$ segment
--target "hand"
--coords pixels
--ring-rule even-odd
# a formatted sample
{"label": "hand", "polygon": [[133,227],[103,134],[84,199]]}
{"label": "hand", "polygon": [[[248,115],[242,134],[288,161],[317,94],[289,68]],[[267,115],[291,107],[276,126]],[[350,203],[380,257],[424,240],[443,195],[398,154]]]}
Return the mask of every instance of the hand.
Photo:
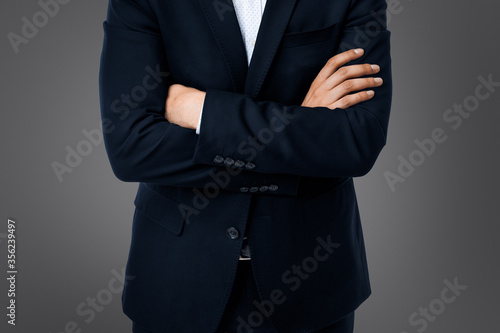
{"label": "hand", "polygon": [[383,82],[381,78],[360,78],[360,77],[377,73],[380,69],[378,65],[362,64],[357,65],[343,66],[347,63],[362,56],[365,51],[361,49],[352,49],[336,55],[329,59],[326,64],[319,73],[311,85],[309,90],[301,106],[314,107],[327,107],[331,109],[340,108],[346,108],[370,99],[374,96],[374,90],[364,90],[368,88],[380,86]]}
{"label": "hand", "polygon": [[167,100],[166,101],[166,105],[165,118],[170,122],[189,129],[196,129],[197,127],[204,100],[206,93],[196,89],[178,84],[174,84],[169,87]]}

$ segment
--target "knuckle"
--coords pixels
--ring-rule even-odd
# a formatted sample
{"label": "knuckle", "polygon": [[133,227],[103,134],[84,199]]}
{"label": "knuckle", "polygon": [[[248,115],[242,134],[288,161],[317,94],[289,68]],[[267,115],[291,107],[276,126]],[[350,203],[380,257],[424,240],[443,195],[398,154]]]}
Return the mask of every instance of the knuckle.
{"label": "knuckle", "polygon": [[355,104],[359,103],[359,102],[363,101],[363,97],[362,99],[363,94],[362,93],[358,93],[354,95],[353,98],[352,102]]}
{"label": "knuckle", "polygon": [[344,97],[339,101],[341,106],[344,107],[348,107],[350,105],[352,98],[352,96],[346,96]]}
{"label": "knuckle", "polygon": [[328,59],[327,64],[327,65],[331,66],[335,66],[337,62],[337,61],[336,57],[332,57]]}
{"label": "knuckle", "polygon": [[342,67],[337,70],[337,74],[343,77],[345,77],[348,73],[347,69],[346,67]]}
{"label": "knuckle", "polygon": [[372,87],[374,84],[374,82],[373,78],[364,78],[362,82],[362,88]]}
{"label": "knuckle", "polygon": [[348,81],[344,81],[341,85],[343,89],[347,90],[351,90],[353,88],[353,84],[351,80],[346,80]]}
{"label": "knuckle", "polygon": [[315,100],[319,100],[322,94],[321,94],[317,89],[313,91],[311,95],[314,101]]}

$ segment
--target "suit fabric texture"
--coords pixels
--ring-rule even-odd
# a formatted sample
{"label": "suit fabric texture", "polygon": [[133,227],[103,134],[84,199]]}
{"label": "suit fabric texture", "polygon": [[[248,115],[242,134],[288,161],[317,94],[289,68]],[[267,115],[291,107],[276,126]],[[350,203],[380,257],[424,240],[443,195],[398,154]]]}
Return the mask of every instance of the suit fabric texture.
{"label": "suit fabric texture", "polygon": [[[250,261],[242,260],[238,265],[237,273],[231,294],[222,318],[216,333],[279,333],[268,318],[264,314],[272,309],[260,307],[261,303],[255,301],[260,299],[253,275]],[[351,312],[331,325],[313,333],[353,333],[355,313]],[[142,327],[138,323],[132,322],[132,333],[157,333],[158,331],[153,332]]]}
{"label": "suit fabric texture", "polygon": [[[251,266],[265,314],[280,333],[310,333],[326,327],[356,309],[371,293],[360,217],[353,180],[370,172],[386,141],[392,95],[390,37],[386,24],[386,2],[381,0],[268,0],[251,60],[249,65],[234,9],[230,0],[110,0],[104,31],[100,76],[101,112],[105,146],[113,172],[122,181],[139,183],[135,203],[131,242],[122,301],[124,313],[140,326],[155,332],[215,332],[225,310],[236,274],[243,235],[247,235],[251,253]],[[364,63],[379,64],[384,85],[374,88],[374,98],[348,108],[305,107],[301,104],[313,80],[329,58],[340,52],[361,46],[365,51],[364,56],[348,64]],[[169,123],[164,117],[168,86],[175,83],[206,91],[200,133]]]}

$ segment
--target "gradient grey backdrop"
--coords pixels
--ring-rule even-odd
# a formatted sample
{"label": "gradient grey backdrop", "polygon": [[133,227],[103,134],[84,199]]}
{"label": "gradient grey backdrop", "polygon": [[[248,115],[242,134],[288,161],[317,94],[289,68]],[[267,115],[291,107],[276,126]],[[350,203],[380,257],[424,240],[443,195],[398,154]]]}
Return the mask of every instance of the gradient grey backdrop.
{"label": "gradient grey backdrop", "polygon": [[[469,287],[424,331],[450,333],[499,332],[500,234],[499,122],[500,88],[455,130],[442,120],[445,111],[474,93],[480,75],[500,81],[499,2],[482,0],[451,1],[402,0],[391,18],[394,95],[388,142],[372,171],[366,177],[355,179],[365,234],[373,293],[357,312],[355,332],[418,332],[408,321],[410,315],[440,297],[446,278]],[[0,268],[1,332],[64,332],[65,324],[73,320],[83,332],[130,332],[131,322],[121,313],[120,292],[88,323],[76,311],[79,304],[104,293],[115,273],[120,273],[126,264],[137,183],[122,183],[112,175],[103,144],[94,147],[91,154],[59,182],[51,166],[52,161],[64,162],[67,146],[74,148],[85,138],[81,131],[99,128],[98,71],[107,1],[70,0],[16,55],[7,37],[8,32],[21,33],[22,17],[30,18],[41,9],[36,1],[3,0],[0,21],[1,41],[1,115]],[[386,171],[397,172],[399,154],[406,158],[416,147],[414,140],[428,138],[432,130],[441,127],[449,138],[403,183],[397,184],[393,193],[383,176]],[[18,243],[17,326],[7,325],[6,240],[7,218],[16,219]]]}

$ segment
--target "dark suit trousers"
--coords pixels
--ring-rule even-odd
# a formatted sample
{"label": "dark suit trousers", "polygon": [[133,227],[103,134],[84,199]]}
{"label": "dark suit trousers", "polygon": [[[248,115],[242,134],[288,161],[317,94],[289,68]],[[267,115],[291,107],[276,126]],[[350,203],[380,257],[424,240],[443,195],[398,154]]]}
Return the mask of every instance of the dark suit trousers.
{"label": "dark suit trousers", "polygon": [[[278,333],[264,313],[257,308],[254,303],[260,302],[256,284],[254,279],[250,260],[240,260],[234,285],[227,306],[216,333]],[[331,325],[313,333],[352,333],[354,325],[354,312]],[[171,333],[169,332],[153,332],[141,327],[134,322],[133,325],[133,333]]]}

